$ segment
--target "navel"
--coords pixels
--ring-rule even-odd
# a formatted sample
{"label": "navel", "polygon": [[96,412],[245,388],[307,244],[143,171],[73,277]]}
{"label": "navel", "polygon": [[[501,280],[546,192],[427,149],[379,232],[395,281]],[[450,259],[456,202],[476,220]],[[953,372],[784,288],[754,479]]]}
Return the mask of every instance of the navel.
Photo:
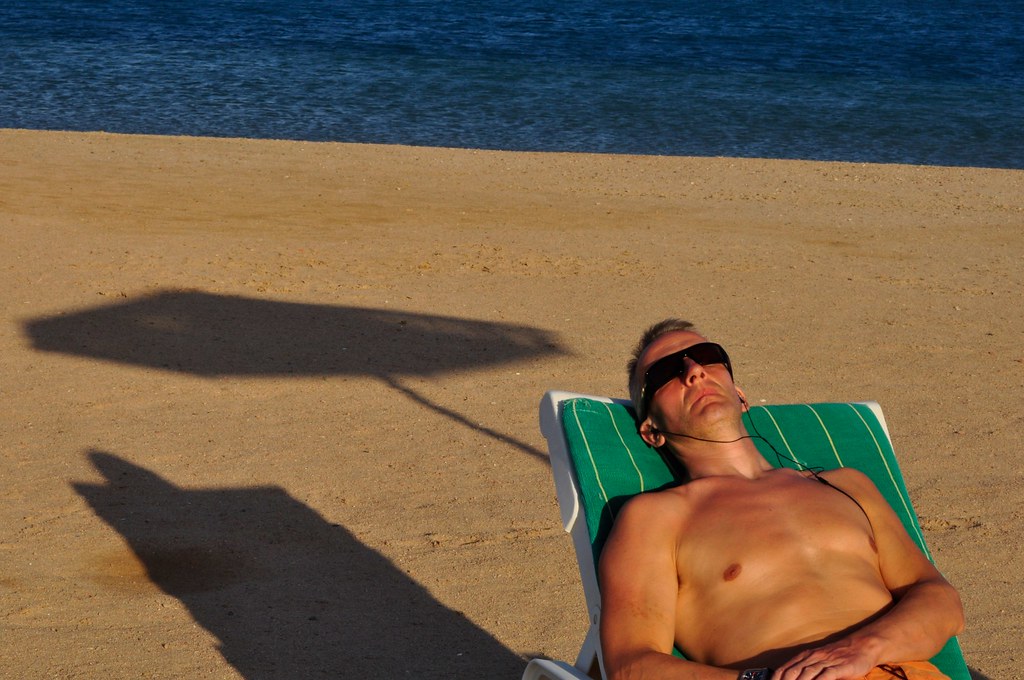
{"label": "navel", "polygon": [[740,574],[742,569],[741,565],[737,563],[732,563],[723,573],[723,580],[728,582],[736,579]]}

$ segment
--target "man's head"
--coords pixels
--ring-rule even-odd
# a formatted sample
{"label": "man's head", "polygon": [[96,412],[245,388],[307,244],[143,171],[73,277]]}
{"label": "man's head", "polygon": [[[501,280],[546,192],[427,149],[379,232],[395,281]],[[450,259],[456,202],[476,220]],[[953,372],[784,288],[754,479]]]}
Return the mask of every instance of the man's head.
{"label": "man's head", "polygon": [[698,335],[702,335],[691,322],[676,318],[668,318],[651,326],[644,332],[636,346],[630,359],[627,364],[629,394],[640,421],[647,415],[641,412],[641,393],[643,389],[643,373],[636,370],[645,351],[653,342],[663,335],[674,332],[690,332]]}
{"label": "man's head", "polygon": [[[681,412],[678,408],[689,410],[689,401],[696,387],[706,396],[711,392],[716,393],[717,400],[725,399],[734,406],[743,406],[742,394],[732,381],[732,367],[728,356],[721,346],[707,341],[689,321],[671,318],[653,325],[644,332],[628,364],[630,396],[637,414],[638,429],[646,441],[648,432],[654,432],[657,439],[658,427],[671,429],[675,420],[677,426],[697,414]],[[654,403],[657,394],[659,403]]]}

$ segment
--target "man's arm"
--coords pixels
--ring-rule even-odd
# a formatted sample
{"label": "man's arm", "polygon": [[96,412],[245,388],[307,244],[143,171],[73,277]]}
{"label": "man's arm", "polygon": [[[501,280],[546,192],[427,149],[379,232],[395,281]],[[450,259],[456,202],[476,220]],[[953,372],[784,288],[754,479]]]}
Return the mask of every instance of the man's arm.
{"label": "man's arm", "polygon": [[829,480],[858,500],[870,520],[878,552],[880,573],[895,602],[885,614],[869,624],[842,638],[819,648],[802,652],[778,669],[773,678],[777,680],[811,680],[829,668],[833,674],[829,678],[859,678],[878,664],[929,659],[939,651],[948,639],[962,631],[964,622],[962,604],[956,591],[942,576],[910,538],[899,519],[869,478],[856,470],[840,469],[825,474]]}
{"label": "man's arm", "polygon": [[635,497],[620,512],[602,554],[599,571],[602,601],[601,638],[604,663],[609,680],[655,678],[659,679],[736,680],[737,671],[701,665],[672,656],[679,589],[676,563],[679,508],[665,496],[655,493]]}

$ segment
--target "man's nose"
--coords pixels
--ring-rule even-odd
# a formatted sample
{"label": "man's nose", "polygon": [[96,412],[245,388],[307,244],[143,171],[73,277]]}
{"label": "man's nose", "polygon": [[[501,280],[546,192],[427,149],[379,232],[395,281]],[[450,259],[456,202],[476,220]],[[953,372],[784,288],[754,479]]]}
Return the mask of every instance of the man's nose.
{"label": "man's nose", "polygon": [[689,357],[683,357],[684,367],[682,375],[684,383],[689,384],[698,378],[704,376],[704,366],[696,362]]}

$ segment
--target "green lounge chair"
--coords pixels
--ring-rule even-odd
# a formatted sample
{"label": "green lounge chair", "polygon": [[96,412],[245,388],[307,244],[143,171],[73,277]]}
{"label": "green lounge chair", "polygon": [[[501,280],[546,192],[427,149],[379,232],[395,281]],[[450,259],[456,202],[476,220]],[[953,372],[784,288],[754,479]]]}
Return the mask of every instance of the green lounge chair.
{"label": "green lounge chair", "polygon": [[[601,601],[597,577],[597,561],[618,509],[633,495],[678,483],[677,473],[656,450],[648,448],[636,432],[632,408],[627,401],[557,391],[547,392],[540,405],[540,427],[547,440],[564,529],[571,535],[579,565],[589,617],[590,627],[574,665],[544,658],[530,661],[522,680],[578,680],[605,678],[599,636]],[[755,425],[747,429],[768,438],[779,451],[806,466],[828,469],[849,465],[867,474],[899,515],[911,537],[931,559],[896,460],[881,408],[874,402],[754,406],[747,416]],[[972,680],[955,637],[931,661],[953,680]],[[777,460],[768,446],[755,438],[755,443],[769,461]]]}

